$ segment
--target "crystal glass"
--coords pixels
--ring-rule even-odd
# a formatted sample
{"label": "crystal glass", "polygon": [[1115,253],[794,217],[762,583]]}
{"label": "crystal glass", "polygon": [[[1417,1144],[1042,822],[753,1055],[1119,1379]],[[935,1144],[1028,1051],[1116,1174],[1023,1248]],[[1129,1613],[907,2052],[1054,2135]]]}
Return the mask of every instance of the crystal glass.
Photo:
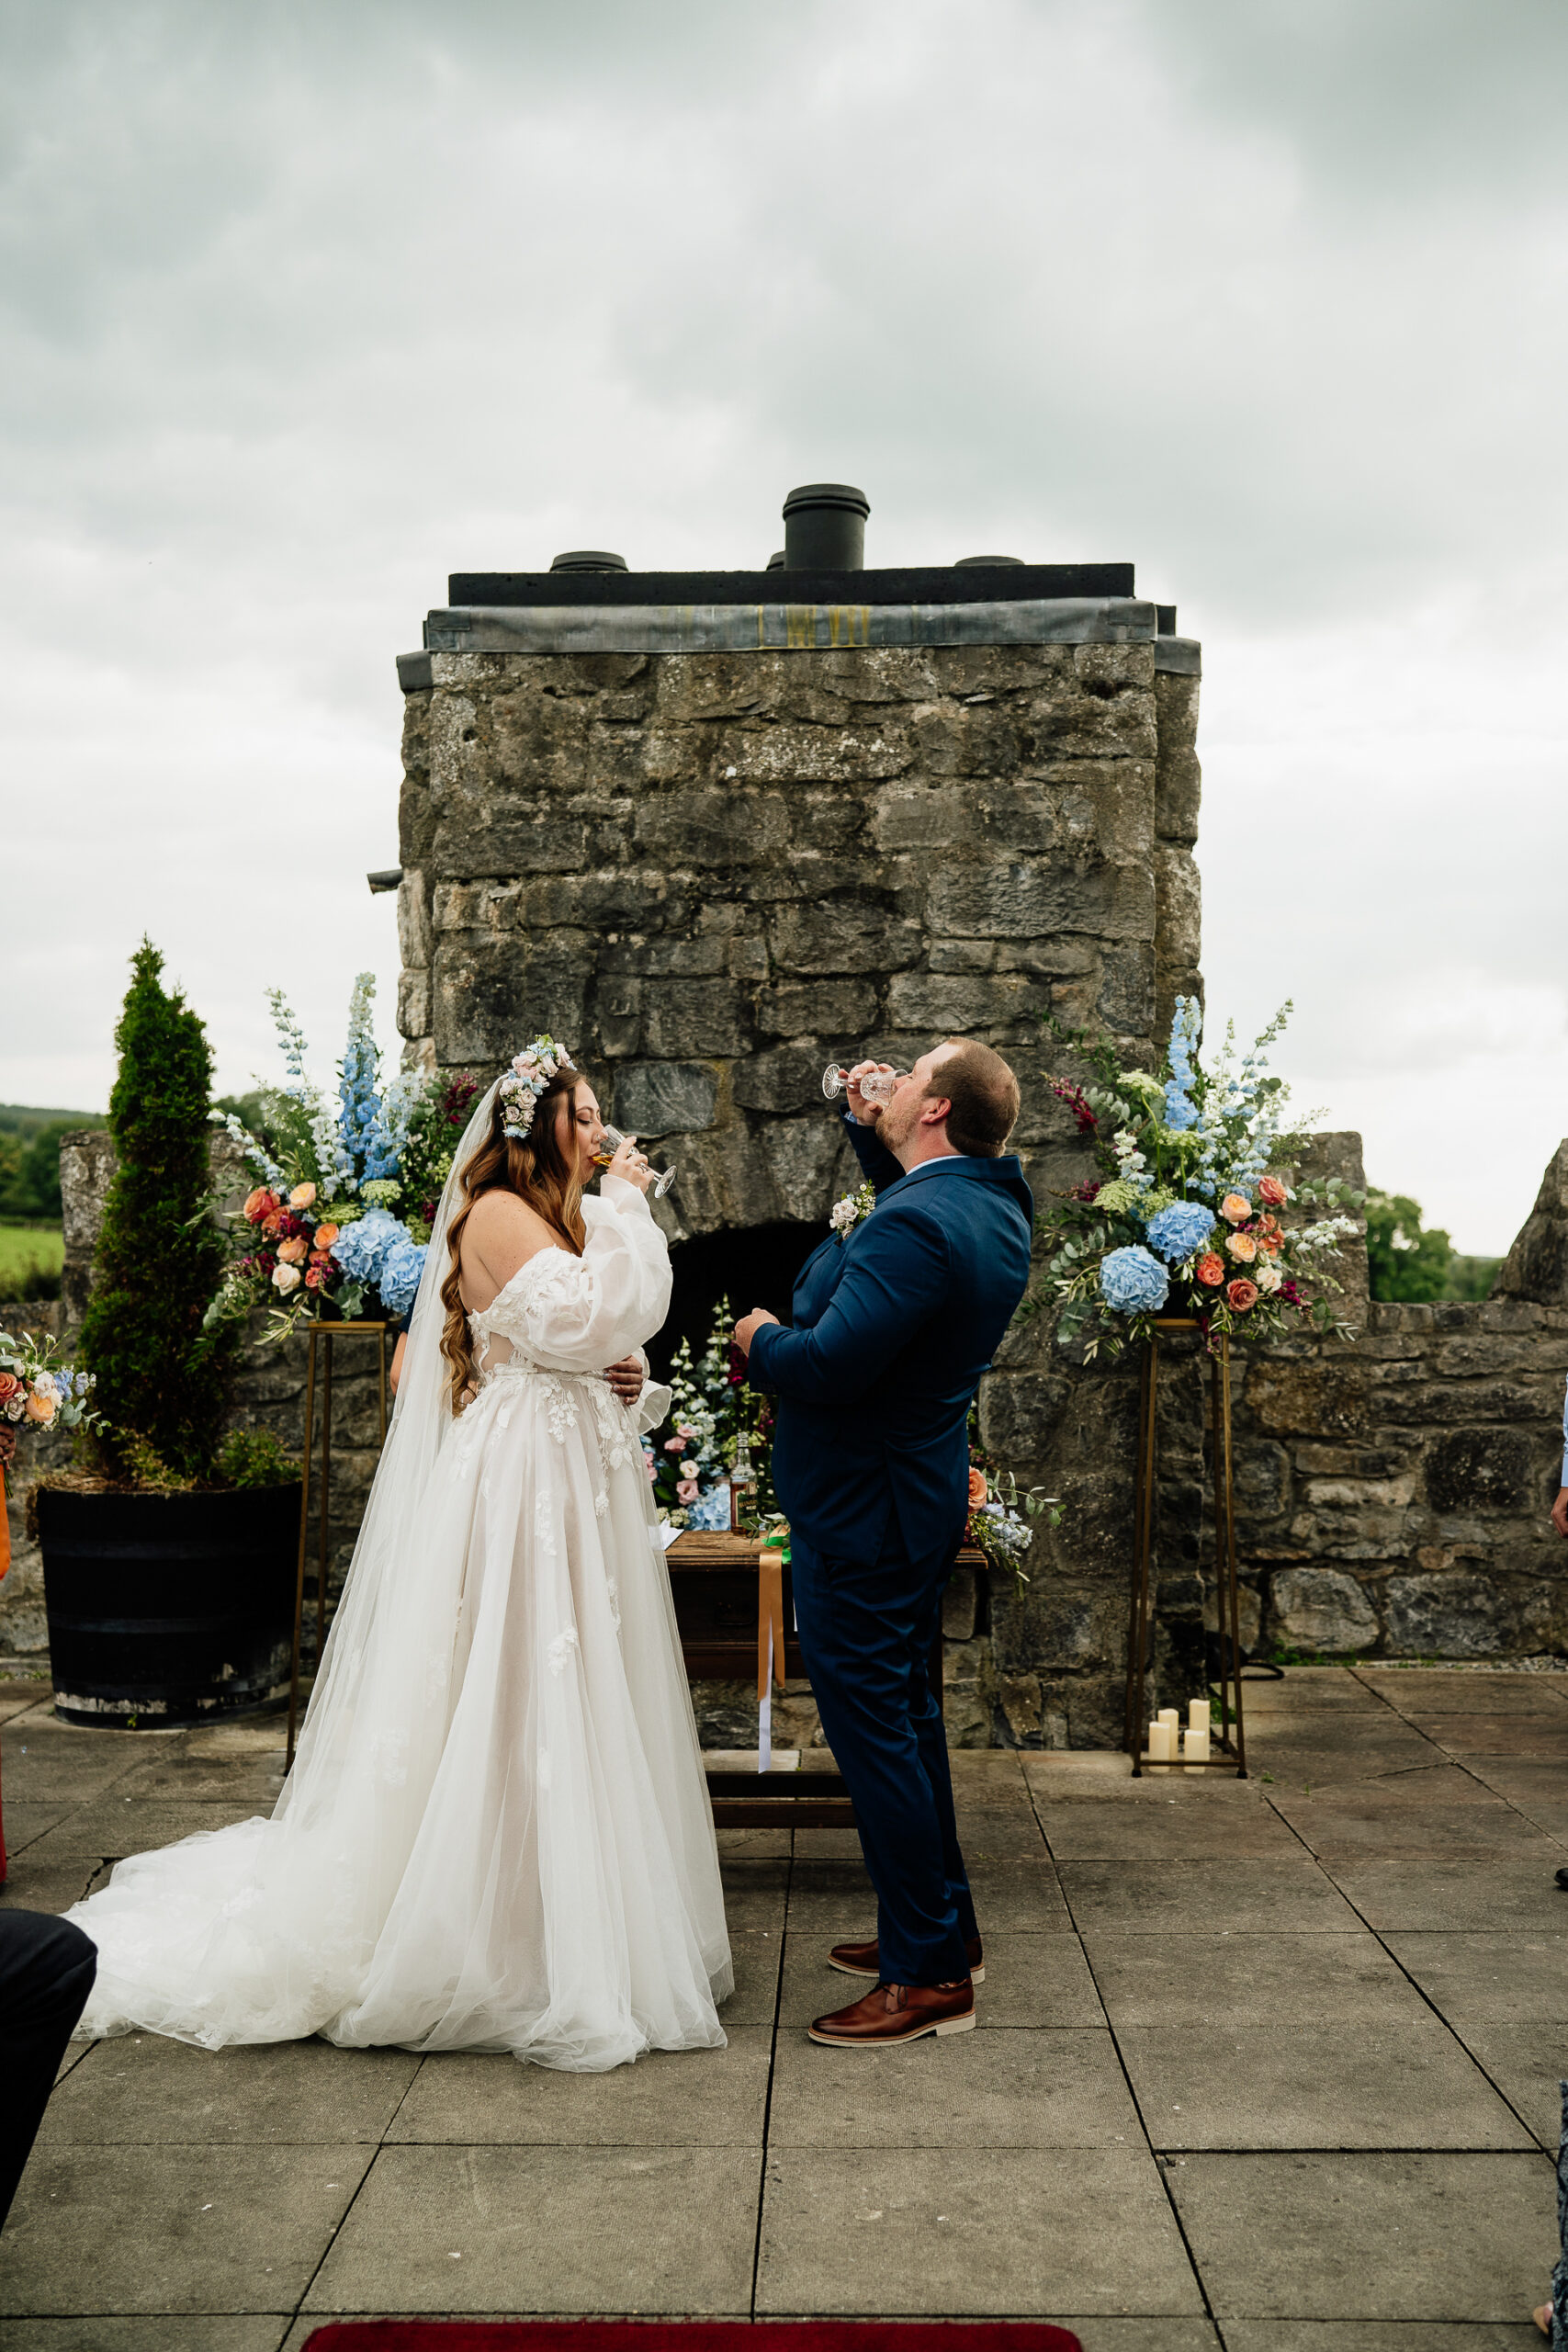
{"label": "crystal glass", "polygon": [[[610,1165],[615,1154],[628,1139],[620,1130],[607,1124],[602,1129],[603,1142],[608,1148],[594,1153],[595,1164],[604,1169]],[[649,1189],[655,1197],[661,1198],[676,1184],[678,1172],[672,1166],[654,1172]]]}
{"label": "crystal glass", "polygon": [[[863,1100],[886,1105],[904,1074],[896,1072],[872,1071],[859,1081]],[[822,1087],[824,1096],[830,1101],[846,1092],[850,1083],[850,1071],[837,1063],[829,1065],[823,1075]]]}

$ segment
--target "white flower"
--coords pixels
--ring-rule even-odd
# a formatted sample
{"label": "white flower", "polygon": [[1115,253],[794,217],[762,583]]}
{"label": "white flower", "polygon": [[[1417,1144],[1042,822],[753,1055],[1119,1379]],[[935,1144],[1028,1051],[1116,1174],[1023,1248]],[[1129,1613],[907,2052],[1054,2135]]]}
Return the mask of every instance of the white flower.
{"label": "white flower", "polygon": [[1266,1253],[1260,1253],[1254,1265],[1251,1277],[1261,1293],[1271,1294],[1280,1287],[1282,1277],[1279,1268]]}
{"label": "white flower", "polygon": [[275,1268],[272,1277],[273,1286],[285,1297],[299,1285],[302,1278],[299,1269],[292,1264],[281,1263]]}
{"label": "white flower", "polygon": [[56,1393],[53,1378],[47,1373],[42,1373],[36,1375],[30,1383],[32,1393],[38,1397],[53,1396]]}

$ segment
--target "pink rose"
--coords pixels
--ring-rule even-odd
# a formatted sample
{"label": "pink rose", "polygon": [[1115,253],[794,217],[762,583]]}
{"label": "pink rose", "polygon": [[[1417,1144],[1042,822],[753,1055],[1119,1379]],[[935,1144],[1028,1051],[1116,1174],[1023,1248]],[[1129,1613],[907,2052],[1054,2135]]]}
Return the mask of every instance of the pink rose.
{"label": "pink rose", "polygon": [[695,1502],[699,1496],[699,1487],[695,1477],[681,1480],[677,1486],[677,1499],[683,1505],[689,1505]]}
{"label": "pink rose", "polygon": [[664,1442],[663,1450],[676,1455],[683,1453],[687,1441],[686,1434],[680,1434]]}

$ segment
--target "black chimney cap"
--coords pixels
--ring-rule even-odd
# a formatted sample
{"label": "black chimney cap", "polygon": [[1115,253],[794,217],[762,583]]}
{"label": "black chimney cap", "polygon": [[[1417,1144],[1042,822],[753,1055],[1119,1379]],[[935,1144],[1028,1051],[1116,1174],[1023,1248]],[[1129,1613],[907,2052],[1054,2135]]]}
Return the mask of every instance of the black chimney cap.
{"label": "black chimney cap", "polygon": [[864,492],[854,486],[837,483],[818,483],[800,486],[790,492],[784,503],[783,513],[786,520],[796,509],[842,508],[858,514],[863,518],[870,516],[869,502]]}
{"label": "black chimney cap", "polygon": [[551,573],[626,573],[629,568],[624,557],[609,551],[577,550],[559,554],[553,559],[550,567]]}
{"label": "black chimney cap", "polygon": [[786,557],[784,549],[779,549],[770,557],[766,569],[769,572],[785,568]]}

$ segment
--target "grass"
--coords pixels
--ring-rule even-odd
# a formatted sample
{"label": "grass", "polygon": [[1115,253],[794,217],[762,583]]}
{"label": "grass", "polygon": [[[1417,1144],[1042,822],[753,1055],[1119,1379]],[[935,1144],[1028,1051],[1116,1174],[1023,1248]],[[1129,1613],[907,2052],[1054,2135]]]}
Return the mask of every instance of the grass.
{"label": "grass", "polygon": [[22,1223],[0,1223],[0,1303],[58,1295],[63,1256],[63,1236],[60,1228]]}

